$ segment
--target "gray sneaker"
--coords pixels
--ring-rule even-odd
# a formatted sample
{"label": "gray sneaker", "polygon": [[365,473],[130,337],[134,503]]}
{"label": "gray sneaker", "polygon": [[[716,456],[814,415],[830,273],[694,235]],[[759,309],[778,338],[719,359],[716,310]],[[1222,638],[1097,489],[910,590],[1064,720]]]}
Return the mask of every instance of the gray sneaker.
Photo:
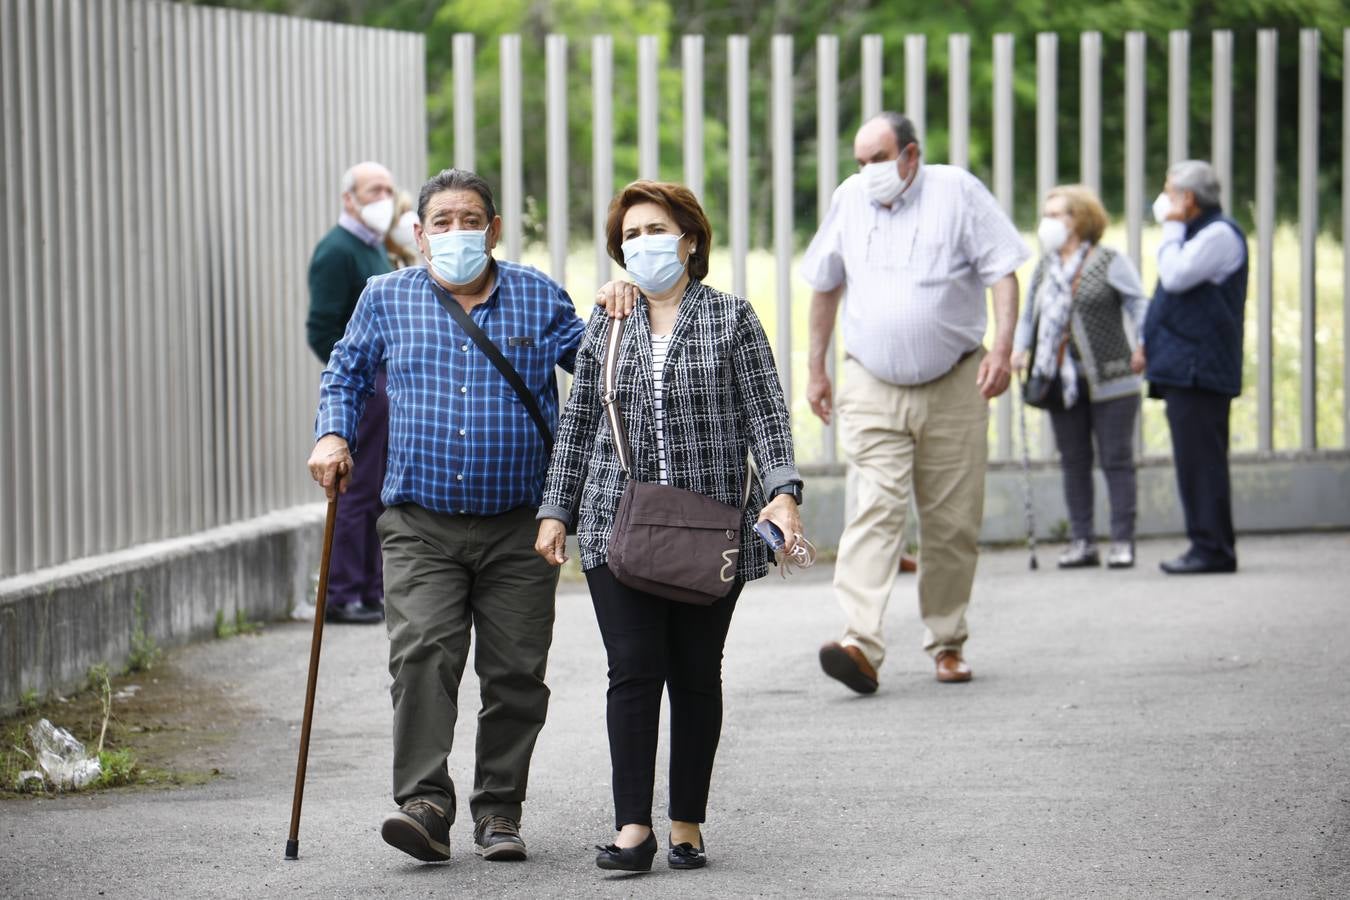
{"label": "gray sneaker", "polygon": [[381,829],[381,835],[388,844],[420,860],[427,862],[442,862],[450,859],[449,835],[449,823],[443,812],[429,801],[418,798],[404,803],[401,808],[384,819]]}
{"label": "gray sneaker", "polygon": [[518,861],[526,859],[526,847],[520,835],[519,825],[517,821],[501,815],[488,815],[477,819],[474,830],[475,852],[485,860],[496,861]]}
{"label": "gray sneaker", "polygon": [[1108,568],[1116,569],[1133,567],[1135,563],[1133,542],[1125,541],[1116,541],[1111,544],[1106,560]]}
{"label": "gray sneaker", "polygon": [[1096,567],[1100,565],[1098,550],[1093,542],[1085,540],[1074,540],[1058,560],[1058,568]]}

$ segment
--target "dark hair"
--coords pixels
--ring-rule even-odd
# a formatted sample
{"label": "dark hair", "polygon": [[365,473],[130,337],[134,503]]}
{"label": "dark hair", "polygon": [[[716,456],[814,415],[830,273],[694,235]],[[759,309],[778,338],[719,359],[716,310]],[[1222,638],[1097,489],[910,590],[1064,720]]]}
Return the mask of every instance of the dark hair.
{"label": "dark hair", "polygon": [[639,180],[629,184],[614,198],[609,207],[606,228],[608,253],[613,260],[624,266],[622,247],[623,218],[631,207],[648,202],[656,204],[666,210],[686,237],[695,240],[695,249],[688,258],[687,267],[690,278],[701,280],[706,277],[709,266],[708,254],[711,242],[711,226],[697,198],[688,188],[678,184]]}
{"label": "dark hair", "polygon": [[446,191],[471,190],[478,194],[484,203],[489,223],[496,217],[496,210],[491,190],[487,182],[480,176],[470,171],[454,168],[443,170],[426,182],[419,191],[417,213],[419,221],[425,221],[426,208],[432,198],[438,194]]}
{"label": "dark hair", "polygon": [[910,143],[917,143],[917,135],[913,122],[907,117],[902,114],[892,111],[883,111],[874,117],[888,123],[897,141],[897,151],[902,152]]}

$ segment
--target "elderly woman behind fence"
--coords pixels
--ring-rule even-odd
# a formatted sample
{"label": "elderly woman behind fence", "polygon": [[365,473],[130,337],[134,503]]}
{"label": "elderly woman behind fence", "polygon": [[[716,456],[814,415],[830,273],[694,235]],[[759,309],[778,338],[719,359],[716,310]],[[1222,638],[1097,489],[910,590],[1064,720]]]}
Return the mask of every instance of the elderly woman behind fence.
{"label": "elderly woman behind fence", "polygon": [[1053,188],[1047,195],[1038,234],[1044,253],[1030,280],[1026,303],[1014,338],[1014,367],[1053,381],[1047,403],[1060,455],[1072,542],[1057,564],[1062,568],[1100,565],[1093,527],[1094,499],[1092,461],[1094,435],[1109,494],[1111,545],[1106,564],[1113,568],[1133,567],[1136,500],[1136,480],[1133,439],[1140,403],[1141,379],[1131,370],[1131,359],[1146,304],[1140,278],[1128,256],[1098,244],[1108,220],[1099,198],[1087,186],[1071,185]]}
{"label": "elderly woman behind fence", "polygon": [[[607,710],[617,837],[599,848],[596,863],[602,869],[648,871],[658,846],[652,827],[652,799],[663,687],[670,701],[669,866],[676,869],[700,868],[706,861],[701,831],[722,721],[721,660],[730,621],[743,583],[766,575],[769,553],[752,528],[758,520],[770,519],[786,536],[790,551],[800,538],[801,480],[795,465],[788,414],[769,345],[754,311],[745,300],[704,285],[711,239],[710,224],[692,192],[678,185],[641,181],[628,185],[612,203],[608,215],[608,250],[642,291],[618,349],[616,394],[632,453],[633,479],[668,484],[742,508],[741,550],[731,592],[708,607],[676,602],[626,586],[610,571],[607,552],[625,480],[613,435],[602,413],[600,376],[610,318],[598,306],[579,351],[574,386],[561,422],[539,513],[537,552],[554,565],[564,562],[564,523],[571,519],[570,500],[581,492],[577,538],[609,664]],[[746,470],[747,449],[753,453],[761,478]]]}

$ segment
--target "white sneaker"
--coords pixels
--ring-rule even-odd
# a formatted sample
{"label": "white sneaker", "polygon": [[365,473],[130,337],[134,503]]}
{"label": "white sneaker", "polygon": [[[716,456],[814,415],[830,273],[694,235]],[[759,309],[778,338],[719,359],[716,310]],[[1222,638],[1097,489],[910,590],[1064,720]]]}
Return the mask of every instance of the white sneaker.
{"label": "white sneaker", "polygon": [[1115,569],[1133,567],[1135,562],[1134,547],[1133,542],[1117,541],[1111,544],[1106,561],[1107,567]]}
{"label": "white sneaker", "polygon": [[1063,554],[1058,558],[1058,568],[1096,567],[1100,565],[1099,555],[1095,543],[1085,540],[1074,540]]}

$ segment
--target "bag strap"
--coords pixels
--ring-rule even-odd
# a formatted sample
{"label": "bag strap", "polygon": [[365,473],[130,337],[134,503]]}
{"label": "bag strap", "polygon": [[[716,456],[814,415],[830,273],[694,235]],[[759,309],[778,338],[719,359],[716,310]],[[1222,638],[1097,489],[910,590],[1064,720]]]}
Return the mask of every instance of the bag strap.
{"label": "bag strap", "polygon": [[[631,452],[618,401],[617,377],[619,362],[619,353],[625,322],[624,318],[611,318],[602,361],[602,390],[601,401],[607,415],[621,467],[626,477],[633,479]],[[747,454],[744,482],[744,491],[741,509],[745,508],[750,497],[752,467],[750,458]]]}
{"label": "bag strap", "polygon": [[619,348],[624,330],[625,320],[621,318],[610,319],[602,363],[602,393],[601,400],[607,415],[622,470],[627,478],[632,478],[631,452],[618,403],[617,380],[617,372],[619,361]]}
{"label": "bag strap", "polygon": [[536,400],[517,371],[505,357],[499,348],[450,294],[429,276],[431,285],[438,300],[455,321],[469,336],[515,391],[534,423],[545,445],[546,450],[551,456],[553,448],[553,438]]}

